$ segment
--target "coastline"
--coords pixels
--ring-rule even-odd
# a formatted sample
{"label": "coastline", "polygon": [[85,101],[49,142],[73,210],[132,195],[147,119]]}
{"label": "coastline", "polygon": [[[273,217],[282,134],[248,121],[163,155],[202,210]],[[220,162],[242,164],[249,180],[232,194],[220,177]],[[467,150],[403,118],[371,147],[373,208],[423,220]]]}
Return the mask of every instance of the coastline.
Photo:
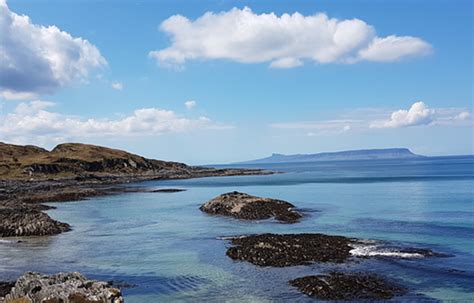
{"label": "coastline", "polygon": [[[219,169],[204,167],[191,167],[186,173],[169,171],[159,174],[91,174],[73,177],[59,178],[54,179],[44,178],[26,180],[22,179],[0,180],[0,228],[0,238],[28,236],[47,236],[69,231],[71,227],[66,223],[60,222],[51,218],[42,211],[54,208],[43,204],[49,202],[79,201],[98,196],[114,195],[129,192],[152,191],[145,188],[137,188],[130,186],[130,184],[153,180],[166,180],[234,176],[257,175],[266,175],[275,173],[270,171],[257,169]],[[172,192],[175,190],[166,190],[160,192]]]}

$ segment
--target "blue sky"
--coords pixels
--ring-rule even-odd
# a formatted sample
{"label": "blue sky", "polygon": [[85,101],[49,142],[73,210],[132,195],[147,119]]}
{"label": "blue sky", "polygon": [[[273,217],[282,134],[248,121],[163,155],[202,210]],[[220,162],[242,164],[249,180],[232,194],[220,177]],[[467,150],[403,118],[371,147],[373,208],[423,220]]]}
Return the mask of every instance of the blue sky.
{"label": "blue sky", "polygon": [[[77,141],[117,147],[150,157],[194,163],[222,163],[262,157],[272,153],[304,153],[363,148],[407,147],[416,152],[430,155],[469,154],[473,152],[473,57],[473,9],[471,1],[253,1],[124,1],[113,2],[107,1],[10,1],[0,6],[2,30],[0,54],[6,54],[0,65],[0,140],[8,142],[38,144],[49,148],[62,141]],[[28,21],[18,19],[22,15],[29,16]],[[55,25],[57,32],[47,27]]]}

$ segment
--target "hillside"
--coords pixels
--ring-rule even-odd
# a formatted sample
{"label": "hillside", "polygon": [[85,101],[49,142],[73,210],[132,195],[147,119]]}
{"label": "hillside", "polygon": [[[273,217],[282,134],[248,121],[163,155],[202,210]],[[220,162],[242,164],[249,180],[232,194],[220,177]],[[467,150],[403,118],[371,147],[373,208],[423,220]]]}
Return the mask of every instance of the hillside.
{"label": "hillside", "polygon": [[274,154],[268,157],[260,159],[236,163],[237,164],[250,164],[273,163],[309,162],[318,161],[343,161],[354,160],[399,159],[416,158],[425,157],[412,153],[409,149],[403,148],[391,148],[389,149],[378,149],[354,150],[335,152],[329,152],[313,154],[296,154],[292,155]]}
{"label": "hillside", "polygon": [[252,173],[244,170],[218,170],[210,168],[194,167],[181,163],[156,160],[146,158],[120,150],[87,144],[73,143],[60,144],[50,151],[34,146],[24,146],[2,143],[0,141],[0,180],[19,180],[32,179],[36,180],[51,179],[58,179],[70,177],[89,177],[146,176],[157,178],[175,178],[198,177],[210,175],[227,175]]}

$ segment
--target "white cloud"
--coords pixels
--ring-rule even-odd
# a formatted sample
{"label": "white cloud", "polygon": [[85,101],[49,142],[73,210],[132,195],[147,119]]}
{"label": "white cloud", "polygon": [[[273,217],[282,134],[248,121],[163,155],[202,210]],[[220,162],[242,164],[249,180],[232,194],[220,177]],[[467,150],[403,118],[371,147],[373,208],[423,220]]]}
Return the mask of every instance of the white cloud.
{"label": "white cloud", "polygon": [[303,130],[310,131],[305,134],[308,136],[314,136],[324,134],[334,134],[347,132],[364,128],[365,124],[364,120],[348,119],[336,119],[332,120],[310,121],[278,123],[271,124],[270,127],[275,129],[298,130]]}
{"label": "white cloud", "polygon": [[469,112],[465,111],[464,111],[460,113],[453,118],[456,120],[461,121],[465,121],[470,119],[471,118],[471,114]]}
{"label": "white cloud", "polygon": [[37,96],[36,95],[35,93],[27,92],[17,92],[6,89],[7,90],[0,90],[0,97],[1,97],[7,100],[29,100],[33,99]]}
{"label": "white cloud", "polygon": [[361,60],[376,61],[393,61],[408,57],[424,55],[430,52],[431,45],[419,38],[404,36],[377,37],[374,28],[360,19],[337,20],[322,13],[307,16],[297,13],[278,16],[274,13],[264,14],[256,14],[249,7],[242,9],[235,8],[219,13],[208,12],[195,20],[191,20],[181,15],[173,15],[161,24],[160,29],[171,37],[171,45],[164,49],[152,51],[148,54],[164,66],[183,66],[187,60],[204,59],[225,59],[245,63],[255,63],[270,62],[271,68],[289,68],[303,65],[304,60],[319,63],[353,63]]}
{"label": "white cloud", "polygon": [[433,122],[433,118],[435,110],[430,109],[426,106],[424,102],[419,101],[415,103],[411,106],[409,110],[403,110],[403,109],[393,112],[388,120],[376,121],[370,124],[370,128],[393,128],[410,126],[423,125],[427,125]]}
{"label": "white cloud", "polygon": [[3,98],[10,99],[26,98],[25,94],[29,96],[39,94],[50,93],[61,87],[65,86],[76,80],[85,80],[91,69],[106,65],[107,63],[97,48],[85,39],[74,37],[55,26],[44,26],[33,24],[28,16],[20,15],[10,11],[5,1],[0,1],[0,93]]}
{"label": "white cloud", "polygon": [[120,90],[119,91],[123,90],[123,84],[120,82],[115,82],[111,84],[111,87],[116,90]]}
{"label": "white cloud", "polygon": [[66,115],[50,110],[55,104],[50,102],[40,101],[33,101],[19,104],[14,111],[0,117],[0,140],[22,143],[57,141],[68,139],[79,138],[125,136],[145,136],[184,132],[206,129],[230,129],[230,126],[213,122],[208,117],[190,118],[184,117],[172,111],[156,108],[149,108],[137,109],[130,115],[115,119],[105,119],[85,118]]}
{"label": "white cloud", "polygon": [[196,101],[192,100],[188,100],[190,101],[187,101],[184,103],[187,109],[190,110],[194,108],[197,104]]}
{"label": "white cloud", "polygon": [[385,38],[376,38],[371,42],[367,48],[363,49],[359,52],[359,58],[370,61],[394,61],[411,56],[424,55],[428,54],[432,51],[432,47],[426,42],[419,38],[407,36],[399,37],[391,35]]}
{"label": "white cloud", "polygon": [[270,63],[270,67],[273,68],[278,68],[283,69],[296,67],[304,65],[303,64],[303,63],[300,59],[288,57],[284,58],[283,58],[275,60]]}

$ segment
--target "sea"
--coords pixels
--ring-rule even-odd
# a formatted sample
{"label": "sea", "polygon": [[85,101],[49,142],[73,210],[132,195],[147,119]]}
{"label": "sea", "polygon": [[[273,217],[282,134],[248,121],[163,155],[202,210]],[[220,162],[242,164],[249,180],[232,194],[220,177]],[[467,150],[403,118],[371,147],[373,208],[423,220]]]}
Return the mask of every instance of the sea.
{"label": "sea", "polygon": [[[49,273],[77,271],[93,279],[112,280],[121,285],[126,302],[316,302],[289,285],[288,281],[298,277],[328,273],[334,271],[376,273],[408,288],[408,293],[390,301],[399,302],[474,302],[474,156],[454,156],[393,160],[346,161],[245,165],[245,167],[268,169],[279,173],[270,175],[225,177],[142,182],[130,185],[152,189],[181,188],[186,191],[174,193],[132,193],[92,198],[86,201],[47,203],[57,208],[48,211],[49,216],[72,225],[72,231],[55,236],[0,240],[0,280],[14,279],[26,271]],[[367,240],[368,246],[354,251],[354,260],[341,264],[315,264],[282,268],[260,267],[241,261],[234,261],[225,255],[230,244],[227,237],[259,233],[320,233],[352,237]],[[290,201],[306,216],[297,224],[281,224],[273,220],[252,222],[205,214],[198,209],[201,204],[218,195],[232,190]],[[438,257],[424,257],[416,253],[406,253],[408,248],[430,249],[444,256]]]}

